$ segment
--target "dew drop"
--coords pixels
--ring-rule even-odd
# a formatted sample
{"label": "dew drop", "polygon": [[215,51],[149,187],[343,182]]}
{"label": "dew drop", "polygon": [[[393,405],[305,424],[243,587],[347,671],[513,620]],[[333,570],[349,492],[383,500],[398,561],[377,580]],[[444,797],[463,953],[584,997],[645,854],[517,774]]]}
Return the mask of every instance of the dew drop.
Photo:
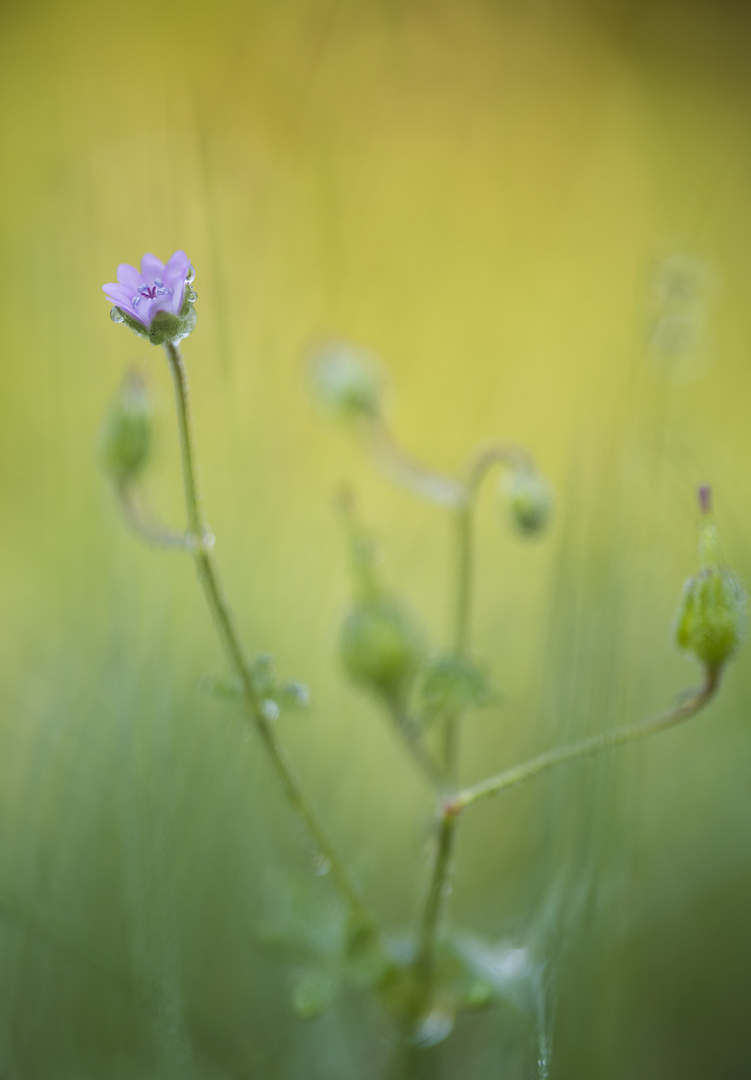
{"label": "dew drop", "polygon": [[124,317],[122,313],[118,307],[113,306],[110,311],[110,316],[111,320],[115,323],[124,323]]}
{"label": "dew drop", "polygon": [[278,706],[272,699],[265,699],[262,704],[262,711],[264,716],[267,721],[273,723],[278,719],[280,711]]}
{"label": "dew drop", "polygon": [[187,287],[185,294],[185,299],[190,303],[194,303],[197,298],[197,293],[193,288]]}
{"label": "dew drop", "polygon": [[319,854],[313,858],[313,872],[316,877],[323,877],[330,873],[331,869],[331,861],[326,857]]}
{"label": "dew drop", "polygon": [[191,284],[195,278],[195,270],[191,263],[189,264],[186,272],[186,277],[185,279],[188,284]]}

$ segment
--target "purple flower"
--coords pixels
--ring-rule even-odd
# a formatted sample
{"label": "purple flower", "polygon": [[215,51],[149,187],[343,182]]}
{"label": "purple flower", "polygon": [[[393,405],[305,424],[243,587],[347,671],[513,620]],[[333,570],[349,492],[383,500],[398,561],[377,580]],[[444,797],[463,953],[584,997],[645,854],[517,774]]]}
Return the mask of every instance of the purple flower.
{"label": "purple flower", "polygon": [[182,249],[174,252],[166,264],[150,253],[143,254],[140,271],[130,264],[121,263],[117,269],[117,283],[110,283],[102,286],[104,292],[122,313],[149,331],[157,313],[162,312],[178,317],[182,311],[188,279],[192,280],[192,268],[187,254]]}

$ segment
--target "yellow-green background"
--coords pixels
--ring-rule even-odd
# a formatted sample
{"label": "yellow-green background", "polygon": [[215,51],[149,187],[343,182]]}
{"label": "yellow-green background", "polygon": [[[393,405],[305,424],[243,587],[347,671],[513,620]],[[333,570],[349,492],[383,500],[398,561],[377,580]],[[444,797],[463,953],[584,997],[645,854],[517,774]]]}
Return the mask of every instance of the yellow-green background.
{"label": "yellow-green background", "polygon": [[[101,415],[128,365],[146,372],[157,403],[159,442],[148,492],[167,521],[182,520],[169,383],[162,354],[110,323],[101,289],[119,262],[186,248],[197,270],[198,327],[186,345],[206,506],[228,588],[250,648],[274,653],[281,673],[311,685],[313,708],[279,722],[311,797],[390,929],[409,926],[425,859],[432,801],[372,705],[345,685],[336,667],[336,631],[348,599],[344,547],[331,503],[340,481],[350,481],[386,549],[384,573],[440,645],[448,634],[450,534],[444,515],[379,480],[355,444],[314,417],[302,381],[309,344],[338,335],[375,349],[391,371],[393,427],[414,454],[450,471],[476,441],[499,434],[527,443],[557,487],[557,522],[545,541],[527,546],[508,533],[491,483],[480,505],[475,643],[505,691],[503,705],[467,721],[463,769],[468,780],[575,733],[602,729],[658,710],[698,675],[668,639],[674,603],[694,560],[696,483],[713,481],[728,560],[749,581],[751,78],[745,8],[731,3],[361,0],[107,5],[69,1],[3,6],[0,51],[0,310],[2,314],[0,585],[0,1074],[6,1078],[377,1077],[390,1029],[358,995],[306,1026],[288,1005],[292,966],[259,947],[259,927],[309,872],[305,844],[275,790],[259,746],[227,708],[197,694],[196,678],[222,664],[188,561],[141,548],[123,529],[95,459]],[[472,812],[461,835],[451,913],[454,924],[549,955],[552,1077],[632,1080],[747,1077],[751,864],[748,654],[741,653],[712,712],[661,740],[547,780]],[[648,347],[650,267],[674,252],[694,256],[706,270],[706,332],[693,354],[666,368]],[[533,1077],[525,1023],[508,1007],[468,1021],[426,1057],[425,1077]],[[152,996],[133,1000],[134,979]]]}

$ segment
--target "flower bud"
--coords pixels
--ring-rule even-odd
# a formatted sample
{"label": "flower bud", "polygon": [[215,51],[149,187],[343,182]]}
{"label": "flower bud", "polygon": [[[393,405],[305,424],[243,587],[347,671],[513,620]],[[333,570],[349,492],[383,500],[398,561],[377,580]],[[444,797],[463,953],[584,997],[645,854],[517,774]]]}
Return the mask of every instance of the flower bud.
{"label": "flower bud", "polygon": [[145,384],[138,372],[131,371],[126,376],[112,405],[102,433],[101,451],[103,467],[114,482],[122,486],[133,480],[141,473],[149,458],[152,445],[152,412]]}
{"label": "flower bud", "polygon": [[514,525],[519,532],[527,536],[535,535],[545,529],[552,515],[554,500],[552,487],[542,474],[531,468],[521,468],[514,471],[506,482],[506,490],[511,518]]}
{"label": "flower bud", "polygon": [[699,552],[702,565],[697,575],[686,581],[675,622],[675,640],[680,649],[694,654],[699,661],[710,669],[717,670],[731,657],[742,640],[744,628],[745,591],[733,573],[721,563],[716,527],[712,518],[708,489],[701,489],[700,496],[704,517],[701,525],[699,541]]}
{"label": "flower bud", "polygon": [[316,352],[310,361],[309,384],[312,396],[324,414],[339,419],[374,419],[380,414],[384,387],[384,378],[379,364],[372,354],[343,342],[331,342]]}
{"label": "flower bud", "polygon": [[418,669],[423,650],[420,633],[396,602],[382,597],[370,597],[359,602],[348,614],[342,627],[340,642],[341,658],[346,672],[352,681],[392,701],[401,701]]}

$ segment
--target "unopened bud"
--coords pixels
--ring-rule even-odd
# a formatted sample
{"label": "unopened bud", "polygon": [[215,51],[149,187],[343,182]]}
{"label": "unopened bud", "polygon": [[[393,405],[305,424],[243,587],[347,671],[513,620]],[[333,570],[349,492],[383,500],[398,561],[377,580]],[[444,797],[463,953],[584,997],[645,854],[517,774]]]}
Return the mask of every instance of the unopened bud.
{"label": "unopened bud", "polygon": [[515,470],[505,482],[506,492],[512,522],[520,533],[529,536],[539,533],[547,527],[553,512],[554,499],[552,486],[542,474],[531,468],[522,468]]}
{"label": "unopened bud", "polygon": [[348,676],[356,683],[391,701],[402,701],[418,669],[423,651],[421,637],[417,629],[397,603],[385,598],[371,598],[362,601],[350,611],[342,626],[340,645],[342,662]]}
{"label": "unopened bud", "polygon": [[697,575],[686,581],[675,623],[675,639],[679,648],[694,654],[701,663],[713,670],[719,669],[733,654],[742,640],[745,620],[744,615],[746,594],[738,579],[721,561],[716,527],[711,516],[711,495],[707,487],[699,491],[700,504],[704,515],[700,528],[699,545],[701,567]]}
{"label": "unopened bud", "polygon": [[133,480],[141,473],[149,458],[152,444],[152,412],[144,381],[137,372],[128,372],[113,402],[103,429],[101,450],[103,466],[110,477],[120,486]]}
{"label": "unopened bud", "polygon": [[374,419],[380,414],[385,381],[379,364],[372,354],[343,342],[332,342],[317,351],[310,361],[309,383],[312,396],[324,414],[339,419]]}

